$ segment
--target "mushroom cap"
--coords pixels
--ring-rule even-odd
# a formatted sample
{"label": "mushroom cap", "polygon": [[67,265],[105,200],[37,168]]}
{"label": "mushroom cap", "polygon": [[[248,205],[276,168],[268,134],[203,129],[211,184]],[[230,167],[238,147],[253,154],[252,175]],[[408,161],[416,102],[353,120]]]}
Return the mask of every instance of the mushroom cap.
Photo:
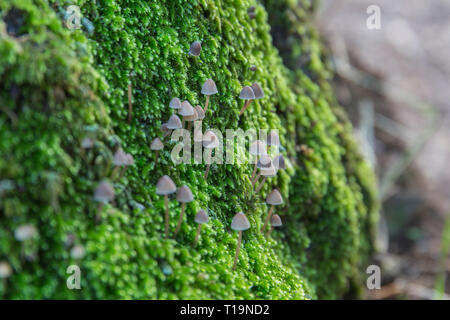
{"label": "mushroom cap", "polygon": [[119,166],[121,166],[126,165],[127,161],[127,157],[126,154],[120,146],[115,153],[113,159],[113,161],[114,165]]}
{"label": "mushroom cap", "polygon": [[193,201],[193,195],[189,187],[185,185],[182,185],[178,190],[176,196],[177,201],[186,203],[189,202]]}
{"label": "mushroom cap", "polygon": [[204,112],[202,107],[198,105],[193,108],[196,110],[198,118],[196,119],[199,120],[203,120],[205,117],[205,112]]}
{"label": "mushroom cap", "polygon": [[274,166],[278,169],[285,169],[286,167],[284,156],[281,154],[280,154],[273,160]]}
{"label": "mushroom cap", "polygon": [[201,92],[204,95],[212,95],[218,93],[218,91],[215,82],[211,79],[207,79],[204,83],[202,87]]}
{"label": "mushroom cap", "polygon": [[186,100],[181,103],[181,107],[179,110],[179,114],[183,116],[192,116],[194,113],[194,109],[190,103]]}
{"label": "mushroom cap", "polygon": [[256,83],[253,83],[251,87],[254,93],[255,97],[255,99],[260,99],[264,97],[265,95],[263,90],[259,84],[255,82]]}
{"label": "mushroom cap", "polygon": [[195,218],[195,222],[199,224],[204,224],[208,222],[209,221],[209,217],[206,211],[202,209],[200,209],[196,215]]}
{"label": "mushroom cap", "polygon": [[280,140],[277,132],[275,131],[277,130],[271,130],[269,133],[268,137],[267,135],[267,144],[270,146],[274,146],[278,147],[280,144]]}
{"label": "mushroom cap", "polygon": [[155,138],[152,142],[150,148],[151,146],[151,150],[162,150],[164,148],[164,144],[163,143],[159,138]]}
{"label": "mushroom cap", "polygon": [[281,227],[282,225],[282,221],[279,215],[278,214],[274,214],[271,218],[271,225],[274,227]]}
{"label": "mushroom cap", "polygon": [[98,202],[101,202],[106,203],[113,199],[115,194],[114,189],[110,183],[106,181],[102,181],[98,186],[95,191],[94,196],[94,200]]}
{"label": "mushroom cap", "polygon": [[262,155],[258,160],[257,164],[257,168],[261,169],[262,168],[270,168],[271,165],[272,167],[272,162],[271,158],[267,155]]}
{"label": "mushroom cap", "polygon": [[169,119],[166,125],[167,129],[173,130],[177,129],[181,129],[182,127],[182,123],[180,119],[177,115],[172,115]]}
{"label": "mushroom cap", "polygon": [[196,109],[194,107],[193,109],[193,114],[191,116],[187,116],[183,117],[183,120],[188,121],[196,121],[198,118],[198,114]]}
{"label": "mushroom cap", "polygon": [[268,152],[266,152],[266,147],[264,142],[260,140],[255,140],[250,146],[249,150],[250,154],[255,155],[264,155]]}
{"label": "mushroom cap", "polygon": [[172,99],[169,104],[169,107],[173,109],[180,109],[181,107],[181,102],[179,98],[176,97]]}
{"label": "mushroom cap", "polygon": [[6,262],[2,261],[0,263],[0,279],[2,279],[10,277],[12,273],[12,269],[10,265]]}
{"label": "mushroom cap", "polygon": [[85,254],[85,250],[83,246],[79,245],[74,245],[70,251],[70,254],[73,259],[79,259],[83,258]]}
{"label": "mushroom cap", "polygon": [[175,184],[169,176],[165,175],[159,179],[156,186],[156,193],[159,195],[168,195],[176,192],[176,186]]}
{"label": "mushroom cap", "polygon": [[268,166],[270,167],[264,168],[260,168],[260,174],[263,176],[268,177],[272,177],[276,175],[277,173],[277,169],[272,165]]}
{"label": "mushroom cap", "polygon": [[93,144],[93,140],[89,137],[85,137],[82,141],[81,144],[82,148],[86,149],[91,148],[92,148]]}
{"label": "mushroom cap", "polygon": [[191,45],[189,50],[189,54],[192,56],[199,56],[202,48],[201,46],[201,42],[199,41],[194,41]]}
{"label": "mushroom cap", "polygon": [[267,203],[271,205],[279,205],[283,204],[283,199],[281,194],[280,193],[277,189],[275,189],[267,196],[266,201]]}
{"label": "mushroom cap", "polygon": [[160,127],[160,130],[164,133],[166,133],[170,131],[171,130],[167,128],[167,123],[163,123]]}
{"label": "mushroom cap", "polygon": [[23,224],[25,225],[21,225],[15,229],[14,234],[15,237],[17,241],[24,241],[30,239],[35,236],[37,232],[35,226],[31,224]]}
{"label": "mushroom cap", "polygon": [[242,231],[246,230],[250,228],[250,224],[247,218],[244,213],[240,212],[239,212],[237,213],[236,213],[232,220],[231,227],[234,230],[238,231]]}
{"label": "mushroom cap", "polygon": [[134,165],[134,159],[132,155],[131,154],[127,154],[126,156],[127,160],[126,164],[127,166],[131,166]]}
{"label": "mushroom cap", "polygon": [[203,134],[203,146],[208,149],[212,149],[218,147],[219,145],[219,140],[215,133],[213,131],[209,130]]}
{"label": "mushroom cap", "polygon": [[245,100],[250,100],[255,99],[255,95],[252,88],[248,86],[244,86],[240,93],[239,98]]}

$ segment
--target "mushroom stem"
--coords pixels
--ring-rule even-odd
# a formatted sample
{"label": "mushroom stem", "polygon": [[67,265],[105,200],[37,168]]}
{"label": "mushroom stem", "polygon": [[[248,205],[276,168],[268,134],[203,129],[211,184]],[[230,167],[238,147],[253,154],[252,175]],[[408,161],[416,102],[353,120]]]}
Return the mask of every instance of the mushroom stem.
{"label": "mushroom stem", "polygon": [[274,227],[271,227],[271,228],[266,234],[266,235],[268,238],[274,229]]}
{"label": "mushroom stem", "polygon": [[252,101],[253,100],[246,100],[246,102],[245,102],[243,107],[240,112],[239,116],[241,116],[245,111],[248,107]]}
{"label": "mushroom stem", "polygon": [[[205,181],[207,179],[210,168],[210,165],[212,164],[208,163],[207,164],[204,177]],[[210,149],[209,156],[208,154],[207,161],[209,161],[210,163],[212,153],[212,149]]]}
{"label": "mushroom stem", "polygon": [[156,150],[154,162],[155,162],[155,167],[158,160],[159,154],[159,150]]}
{"label": "mushroom stem", "polygon": [[239,231],[238,243],[236,249],[236,251],[234,259],[233,268],[232,270],[234,271],[236,268],[238,257],[240,249],[240,247],[242,239],[242,231]]}
{"label": "mushroom stem", "polygon": [[252,187],[254,187],[258,181],[261,175],[262,174],[258,173],[255,178],[252,182]]}
{"label": "mushroom stem", "polygon": [[274,205],[271,205],[267,218],[266,218],[263,226],[261,230],[261,233],[263,233],[272,215],[274,207]]}
{"label": "mushroom stem", "polygon": [[131,84],[128,84],[128,123],[131,123],[132,119],[132,89]]}
{"label": "mushroom stem", "polygon": [[197,245],[198,241],[202,226],[202,224],[199,224],[197,229],[195,238],[194,243],[194,248]]}
{"label": "mushroom stem", "polygon": [[98,209],[97,207],[96,219],[96,223],[99,223],[101,219],[101,214],[104,204],[103,202],[99,202]]}
{"label": "mushroom stem", "polygon": [[210,95],[207,95],[206,98],[205,106],[203,111],[205,112],[203,113],[206,113],[210,98]]}
{"label": "mushroom stem", "polygon": [[184,129],[185,125],[185,121],[183,116],[182,125],[182,129]]}
{"label": "mushroom stem", "polygon": [[119,166],[115,166],[111,174],[111,180],[115,180],[115,178],[117,174],[120,169],[120,167]]}
{"label": "mushroom stem", "polygon": [[[257,162],[255,162],[253,171],[251,181],[252,179],[252,182],[255,177],[257,169]],[[256,160],[258,160],[257,158]]]}
{"label": "mushroom stem", "polygon": [[178,233],[181,227],[181,225],[183,221],[184,214],[185,208],[185,204],[186,203],[182,202],[181,207],[181,211],[178,221],[177,226],[175,232],[175,236]]}
{"label": "mushroom stem", "polygon": [[188,126],[188,130],[189,132],[192,128],[192,122],[193,124],[192,120],[191,122],[189,122]]}
{"label": "mushroom stem", "polygon": [[262,181],[258,187],[255,192],[258,193],[264,184],[267,178],[266,176],[265,176]]}
{"label": "mushroom stem", "polygon": [[124,175],[126,171],[127,166],[124,166],[121,171],[120,176],[121,179]]}
{"label": "mushroom stem", "polygon": [[169,226],[169,212],[168,195],[166,195],[164,196],[165,204],[165,236],[166,240],[168,238]]}

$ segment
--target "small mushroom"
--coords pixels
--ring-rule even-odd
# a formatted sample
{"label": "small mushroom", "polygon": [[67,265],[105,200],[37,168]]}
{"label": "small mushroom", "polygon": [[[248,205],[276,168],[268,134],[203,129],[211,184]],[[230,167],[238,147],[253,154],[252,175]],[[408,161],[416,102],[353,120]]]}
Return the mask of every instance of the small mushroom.
{"label": "small mushroom", "polygon": [[114,199],[115,194],[114,189],[110,183],[106,181],[102,181],[98,186],[95,191],[94,196],[94,200],[100,203],[99,204],[97,211],[96,217],[96,221],[99,222],[101,218],[101,212],[103,208],[104,204],[105,204]]}
{"label": "small mushroom", "polygon": [[88,149],[92,148],[94,143],[92,139],[90,137],[86,137],[82,140],[81,145],[81,147],[84,149]]}
{"label": "small mushroom", "polygon": [[249,69],[251,70],[249,71],[253,71],[253,72],[257,70],[257,66],[255,65],[251,65]]}
{"label": "small mushroom", "polygon": [[257,169],[258,157],[264,155],[266,155],[266,147],[264,142],[260,140],[257,140],[251,144],[249,149],[249,153],[254,156],[256,156],[256,160],[254,165],[254,169],[252,175],[251,180],[253,180],[256,174]]}
{"label": "small mushroom", "polygon": [[0,261],[0,279],[5,279],[11,276],[12,274],[12,269],[10,265],[6,262],[4,261]]}
{"label": "small mushroom", "polygon": [[177,201],[181,202],[181,212],[178,221],[177,226],[175,231],[175,235],[178,233],[181,227],[183,220],[185,209],[186,202],[187,203],[192,202],[194,198],[192,193],[189,187],[185,185],[184,185],[178,189],[176,196]]}
{"label": "small mushroom", "polygon": [[269,133],[268,137],[267,135],[267,145],[271,147],[274,147],[279,148],[280,144],[280,140],[276,130],[271,130]]}
{"label": "small mushroom", "polygon": [[276,169],[280,169],[284,170],[286,167],[285,160],[282,154],[280,154],[274,158],[273,163]]}
{"label": "small mushroom", "polygon": [[184,128],[185,118],[186,116],[190,116],[194,115],[194,109],[190,103],[186,100],[182,102],[181,107],[179,110],[179,114],[183,116],[182,127],[183,128]]}
{"label": "small mushroom", "polygon": [[134,165],[134,159],[131,154],[126,154],[126,161],[124,167],[123,167],[120,175],[121,179],[124,175],[128,166],[130,166]]}
{"label": "small mushroom", "polygon": [[276,189],[275,189],[267,196],[266,201],[267,204],[271,205],[267,217],[261,230],[261,233],[263,233],[268,223],[272,216],[274,206],[283,204],[283,200],[282,196],[278,190]]}
{"label": "small mushroom", "polygon": [[115,167],[112,172],[111,177],[112,181],[116,176],[117,174],[120,169],[120,167],[125,166],[127,162],[127,156],[126,154],[120,146],[116,151],[113,157],[113,163],[115,166]]}
{"label": "small mushroom", "polygon": [[179,98],[176,97],[174,98],[170,101],[169,106],[172,109],[177,110],[181,108],[181,102]]}
{"label": "small mushroom", "polygon": [[15,229],[14,234],[16,240],[21,242],[24,241],[28,240],[34,237],[37,233],[37,231],[34,225],[30,224],[23,224],[25,225],[21,225]]}
{"label": "small mushroom", "polygon": [[163,150],[164,146],[163,142],[158,138],[155,138],[152,142],[150,148],[152,149],[150,150],[156,151],[155,153],[155,157],[154,162],[155,160],[155,166],[158,160],[159,151],[162,150]]}
{"label": "small mushroom", "polygon": [[[170,134],[171,130],[167,128],[167,123],[163,123],[160,127],[160,130],[163,134],[163,138],[167,137]],[[180,122],[181,124],[181,121]]]}
{"label": "small mushroom", "polygon": [[166,239],[168,238],[169,226],[169,203],[168,195],[172,194],[176,192],[176,187],[174,183],[170,177],[166,175],[162,176],[157,183],[156,188],[156,193],[159,195],[164,195],[165,207],[165,235]]}
{"label": "small mushroom", "polygon": [[272,216],[271,221],[271,228],[266,235],[267,237],[271,234],[275,227],[280,227],[282,226],[282,222],[280,216],[276,214]]}
{"label": "small mushroom", "polygon": [[252,88],[248,86],[244,86],[244,87],[241,91],[239,97],[240,99],[245,100],[244,106],[242,108],[239,115],[242,115],[248,107],[253,99],[255,99],[255,95]]}
{"label": "small mushroom", "polygon": [[211,163],[210,162],[213,149],[218,147],[219,145],[219,141],[217,137],[213,131],[206,131],[204,135],[203,136],[203,146],[204,148],[209,150],[209,152],[207,155],[207,160],[206,158],[207,164],[204,177],[205,179],[207,179]]}
{"label": "small mushroom", "polygon": [[202,46],[200,41],[194,41],[191,45],[189,51],[189,55],[194,56],[199,56],[201,52]]}
{"label": "small mushroom", "polygon": [[202,87],[201,92],[204,95],[206,95],[206,100],[204,110],[203,108],[204,113],[206,113],[210,98],[210,96],[215,94],[219,92],[218,91],[215,82],[211,79],[207,79],[204,83]]}
{"label": "small mushroom", "polygon": [[195,217],[195,221],[198,225],[195,237],[194,243],[194,247],[197,245],[199,237],[201,231],[202,225],[208,223],[209,219],[209,217],[206,211],[202,209],[200,209]]}
{"label": "small mushroom", "polygon": [[132,87],[130,82],[128,85],[128,123],[131,123],[132,119],[133,112],[132,105]]}
{"label": "small mushroom", "polygon": [[[259,159],[257,163],[257,168],[261,170],[262,169],[266,169],[271,167],[272,166],[272,162],[271,158],[267,155],[262,155]],[[261,175],[261,172],[259,172],[256,176],[252,182],[252,186],[254,186],[258,181]]]}
{"label": "small mushroom", "polygon": [[70,251],[70,256],[74,259],[78,260],[83,258],[85,254],[85,250],[83,246],[79,245],[74,245]]}
{"label": "small mushroom", "polygon": [[[167,129],[171,131],[171,130],[175,130],[180,129],[183,127],[182,121],[180,119],[177,115],[172,115],[169,119],[167,123],[166,124]],[[169,133],[170,135],[170,132]]]}
{"label": "small mushroom", "polygon": [[256,7],[254,6],[252,6],[248,8],[247,13],[250,19],[254,19],[256,16],[256,11],[255,13]]}
{"label": "small mushroom", "polygon": [[264,177],[260,184],[256,190],[255,192],[258,193],[263,186],[267,179],[268,178],[276,176],[277,172],[277,170],[273,165],[268,168],[261,168],[260,170],[261,176],[263,176]]}
{"label": "small mushroom", "polygon": [[254,82],[251,87],[254,93],[255,97],[255,99],[260,99],[264,98],[265,95],[263,90],[259,84],[255,82]]}
{"label": "small mushroom", "polygon": [[238,242],[234,259],[233,268],[233,272],[236,268],[236,266],[240,249],[240,247],[242,240],[242,231],[244,231],[250,228],[250,224],[247,218],[244,213],[240,212],[239,212],[232,218],[231,229],[232,229],[236,231],[239,231]]}
{"label": "small mushroom", "polygon": [[195,108],[193,108],[194,113],[190,116],[183,117],[183,121],[185,121],[189,122],[187,130],[188,128],[189,132],[192,128],[192,124],[198,119],[198,114]]}

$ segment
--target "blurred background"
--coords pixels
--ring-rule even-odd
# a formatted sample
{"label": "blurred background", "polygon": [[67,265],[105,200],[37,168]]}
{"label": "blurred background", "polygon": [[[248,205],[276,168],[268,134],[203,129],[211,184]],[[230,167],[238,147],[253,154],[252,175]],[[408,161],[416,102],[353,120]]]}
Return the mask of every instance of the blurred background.
{"label": "blurred background", "polygon": [[[345,107],[356,129],[356,133],[365,154],[376,170],[379,182],[379,192],[382,203],[382,214],[377,242],[379,252],[372,262],[381,266],[382,284],[381,290],[367,290],[367,299],[450,299],[450,280],[446,280],[450,270],[449,250],[450,246],[450,170],[448,166],[450,159],[450,18],[450,0],[403,0],[399,1],[333,0],[322,0],[316,18],[316,24],[328,47],[336,73],[334,85],[340,104]],[[373,12],[367,14],[367,9],[371,4],[380,8],[380,29],[368,29],[366,22]]]}

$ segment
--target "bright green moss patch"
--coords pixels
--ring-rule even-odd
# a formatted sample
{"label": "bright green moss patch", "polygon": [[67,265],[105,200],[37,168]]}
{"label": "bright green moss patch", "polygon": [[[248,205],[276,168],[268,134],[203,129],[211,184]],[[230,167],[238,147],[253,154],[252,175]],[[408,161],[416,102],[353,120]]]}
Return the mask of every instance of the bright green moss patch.
{"label": "bright green moss patch", "polygon": [[[348,292],[350,282],[357,288],[363,284],[358,279],[371,248],[370,241],[376,213],[373,176],[356,151],[346,119],[341,117],[327,83],[327,71],[322,61],[320,43],[308,22],[277,18],[274,4],[267,0],[268,17],[263,5],[248,1],[110,1],[101,4],[93,1],[76,1],[87,20],[80,30],[68,30],[63,24],[64,9],[75,2],[62,1],[0,0],[0,261],[7,261],[13,268],[13,275],[0,284],[0,298],[42,298],[235,299],[294,299],[339,297]],[[170,117],[169,101],[175,96],[203,106],[205,99],[199,92],[206,78],[213,78],[220,93],[212,97],[202,129],[272,128],[279,130],[285,156],[290,160],[290,168],[267,182],[257,198],[250,195],[252,166],[212,165],[207,183],[203,178],[205,165],[175,165],[169,160],[170,144],[160,153],[160,161],[156,167],[150,145],[154,137],[163,137],[158,127]],[[166,173],[179,186],[187,184],[194,194],[194,202],[187,204],[185,221],[176,239],[164,240],[164,201],[155,192],[156,181]],[[91,199],[96,186],[111,170],[113,153],[120,144],[136,160],[123,179],[115,181],[116,200],[102,212],[101,224],[95,225],[96,203]],[[268,21],[275,25],[280,21],[289,29],[303,31],[291,58],[305,54],[311,55],[310,62],[298,69],[280,58],[272,43]],[[283,219],[284,227],[273,232],[271,240],[258,233],[268,209],[264,202],[265,197],[275,185],[282,192],[287,204],[275,210]],[[228,227],[237,210],[246,213],[253,228],[245,231],[236,273],[231,271],[238,235]],[[239,122],[238,114],[243,102],[237,98],[242,87],[256,81],[263,87],[266,97],[252,103]],[[192,248],[197,225],[192,221],[199,208],[208,208],[211,221],[203,228],[197,248]],[[77,263],[82,271],[81,290],[68,290],[66,268]],[[34,238],[19,242],[14,235],[16,227],[32,223],[38,231]],[[181,205],[171,198],[170,205],[171,232],[175,228]],[[128,124],[127,87],[131,84],[133,91],[133,122]],[[202,52],[198,58],[187,55],[191,42],[202,41]],[[74,245],[82,245],[86,251],[83,258],[75,259],[69,254]],[[284,10],[297,10],[307,16],[311,7],[307,4],[292,8],[285,4]],[[92,149],[80,148],[84,137],[91,137],[95,143]],[[257,4],[256,19],[248,19],[247,8]],[[301,143],[312,149],[310,155],[300,152]]]}

